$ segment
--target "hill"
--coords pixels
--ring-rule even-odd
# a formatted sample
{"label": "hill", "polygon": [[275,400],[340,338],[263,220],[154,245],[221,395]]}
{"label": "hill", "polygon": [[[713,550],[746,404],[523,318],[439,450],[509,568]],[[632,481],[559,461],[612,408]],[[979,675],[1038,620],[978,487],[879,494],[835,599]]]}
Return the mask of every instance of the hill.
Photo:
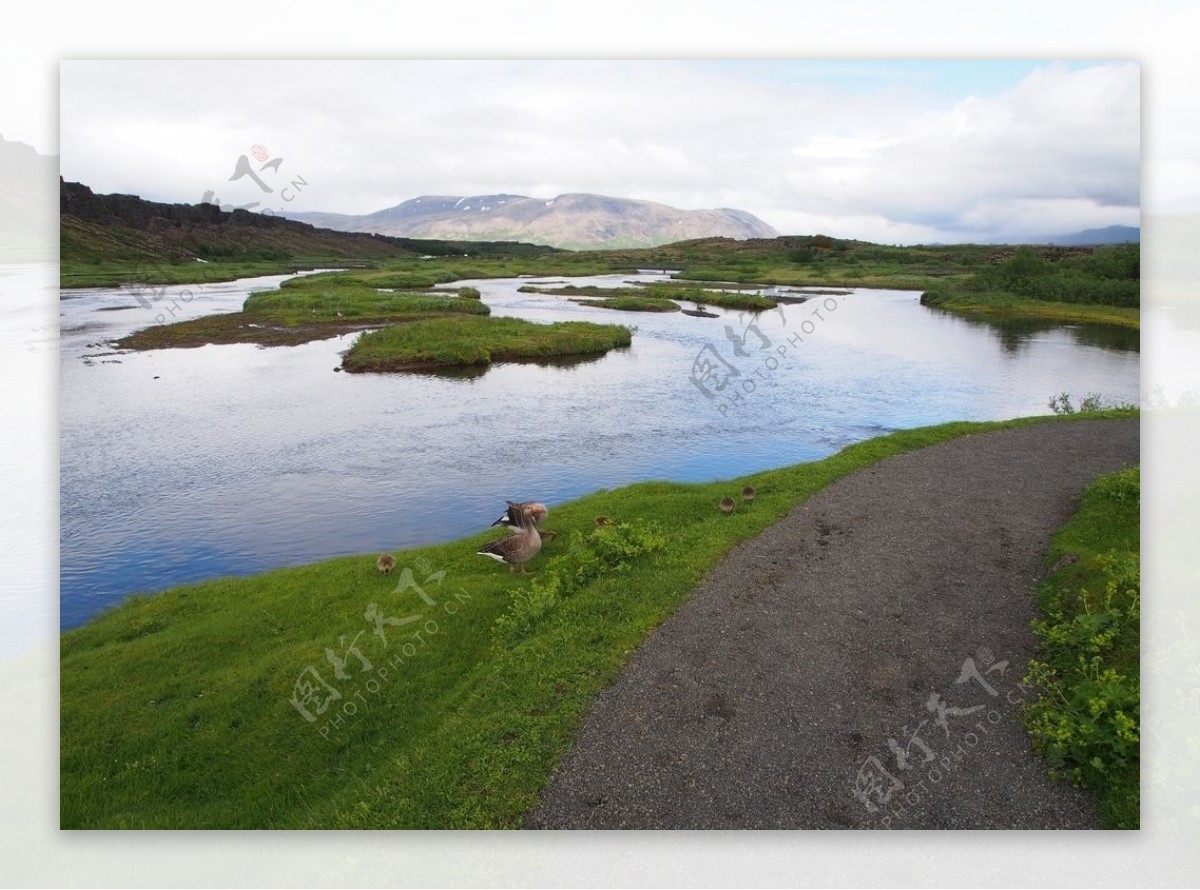
{"label": "hill", "polygon": [[[228,267],[237,263],[244,274],[264,274],[342,262],[358,265],[384,260],[430,256],[535,256],[554,252],[552,248],[521,244],[487,244],[413,239],[321,229],[306,223],[244,210],[223,211],[214,204],[169,204],[147,201],[133,195],[97,195],[84,184],[60,181],[60,247],[63,285],[119,283],[129,280],[130,269],[152,273],[156,281],[196,281],[218,272],[229,279]],[[106,270],[113,269],[111,283]]]}
{"label": "hill", "polygon": [[1101,228],[1087,229],[1072,233],[1052,236],[1036,240],[1032,243],[1042,243],[1060,246],[1090,246],[1125,243],[1140,243],[1140,228],[1120,225],[1114,225]]}
{"label": "hill", "polygon": [[548,200],[509,194],[497,194],[466,197],[425,195],[367,215],[349,215],[313,212],[291,214],[292,218],[339,231],[357,231],[411,237],[481,241],[512,240],[572,249],[623,249],[649,247],[691,239],[718,237],[737,239],[777,237],[777,232],[752,214],[734,209],[683,210],[653,202],[591,194],[564,194]]}

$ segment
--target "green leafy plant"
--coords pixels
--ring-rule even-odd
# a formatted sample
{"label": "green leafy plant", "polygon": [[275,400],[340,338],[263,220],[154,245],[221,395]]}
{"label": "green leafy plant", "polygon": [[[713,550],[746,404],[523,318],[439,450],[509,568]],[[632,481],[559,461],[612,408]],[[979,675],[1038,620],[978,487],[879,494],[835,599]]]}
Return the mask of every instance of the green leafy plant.
{"label": "green leafy plant", "polygon": [[1025,706],[1025,719],[1035,750],[1047,760],[1053,776],[1073,782],[1095,794],[1110,825],[1130,829],[1138,825],[1140,691],[1139,686],[1140,610],[1140,565],[1137,549],[1137,527],[1140,502],[1140,474],[1136,467],[1103,477],[1087,493],[1079,514],[1061,531],[1051,552],[1063,565],[1050,575],[1040,590],[1042,616],[1031,624],[1040,645],[1039,658],[1030,661],[1026,682],[1037,691],[1037,698]]}
{"label": "green leafy plant", "polygon": [[1127,403],[1105,405],[1102,396],[1097,393],[1091,393],[1084,397],[1077,410],[1072,401],[1071,395],[1065,391],[1049,399],[1048,406],[1056,415],[1068,415],[1076,413],[1090,413],[1108,410],[1134,410],[1134,406]]}
{"label": "green leafy plant", "polygon": [[572,534],[567,552],[550,560],[531,582],[514,590],[510,606],[494,622],[494,638],[501,645],[513,644],[528,635],[539,621],[556,607],[560,602],[603,576],[628,571],[642,556],[666,548],[668,539],[655,523],[638,521],[603,526],[585,534],[577,531]]}

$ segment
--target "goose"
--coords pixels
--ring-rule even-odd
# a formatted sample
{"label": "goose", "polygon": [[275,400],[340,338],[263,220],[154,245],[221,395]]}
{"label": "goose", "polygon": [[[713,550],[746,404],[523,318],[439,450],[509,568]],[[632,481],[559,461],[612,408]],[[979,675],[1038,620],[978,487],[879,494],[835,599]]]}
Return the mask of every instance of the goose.
{"label": "goose", "polygon": [[[509,519],[520,519],[520,528],[508,536],[488,542],[477,553],[508,564],[510,573],[520,568],[520,574],[529,574],[525,567],[525,563],[532,559],[541,550],[542,540],[537,529],[532,509],[520,510],[521,505],[510,502]],[[496,524],[511,524],[498,522]]]}
{"label": "goose", "polygon": [[[535,524],[540,526],[545,520],[548,515],[548,508],[540,502],[517,502],[507,501],[507,510],[492,525],[493,527],[501,525],[514,529],[519,528],[522,523],[521,514],[528,512]],[[540,536],[548,542],[556,537],[556,533],[551,531],[543,531]]]}
{"label": "goose", "polygon": [[727,514],[732,513],[735,508],[735,503],[732,498],[725,497],[720,501],[719,506],[721,512]]}
{"label": "goose", "polygon": [[389,574],[395,567],[395,558],[389,554],[382,554],[378,556],[376,563],[377,569],[384,574]]}

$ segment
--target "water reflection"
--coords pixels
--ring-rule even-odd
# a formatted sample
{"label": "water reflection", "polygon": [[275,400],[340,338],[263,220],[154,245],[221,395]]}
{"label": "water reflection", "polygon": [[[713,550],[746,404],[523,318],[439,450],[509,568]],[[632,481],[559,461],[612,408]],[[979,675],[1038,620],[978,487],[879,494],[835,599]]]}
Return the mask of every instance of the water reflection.
{"label": "water reflection", "polygon": [[961,316],[938,307],[924,307],[931,311],[961,321],[968,326],[989,331],[1005,352],[1015,353],[1031,345],[1037,336],[1052,332],[1056,335],[1064,335],[1076,344],[1123,352],[1140,352],[1140,330],[1118,325],[1074,322],[1066,323],[1049,319],[1031,318],[992,318],[981,316]]}

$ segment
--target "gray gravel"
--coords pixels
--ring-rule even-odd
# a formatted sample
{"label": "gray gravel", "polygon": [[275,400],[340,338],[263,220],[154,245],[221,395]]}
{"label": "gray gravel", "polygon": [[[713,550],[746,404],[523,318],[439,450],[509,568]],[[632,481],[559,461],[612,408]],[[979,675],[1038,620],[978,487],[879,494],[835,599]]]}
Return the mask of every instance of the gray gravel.
{"label": "gray gravel", "polygon": [[[1094,478],[1140,460],[1137,419],[1041,425],[975,435],[886,460],[834,484],[758,537],[734,549],[678,612],[651,634],[612,686],[601,694],[526,823],[531,828],[1093,828],[1100,824],[1091,801],[1068,784],[1051,781],[1019,721],[1020,680],[1036,647],[1029,626],[1048,538],[1074,511],[1080,493]],[[903,769],[889,746],[889,738],[907,759]]]}

